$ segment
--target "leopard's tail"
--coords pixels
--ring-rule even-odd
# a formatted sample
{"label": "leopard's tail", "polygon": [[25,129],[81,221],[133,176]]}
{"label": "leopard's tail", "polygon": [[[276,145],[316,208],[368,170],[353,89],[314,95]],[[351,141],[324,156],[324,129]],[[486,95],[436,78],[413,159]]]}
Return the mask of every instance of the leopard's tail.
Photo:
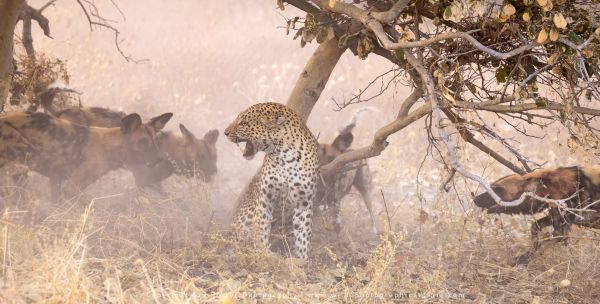
{"label": "leopard's tail", "polygon": [[341,130],[340,128],[339,134],[346,134],[351,133],[356,126],[359,120],[363,113],[368,112],[374,112],[378,111],[376,108],[369,106],[365,107],[363,107],[357,110],[352,117],[348,123]]}

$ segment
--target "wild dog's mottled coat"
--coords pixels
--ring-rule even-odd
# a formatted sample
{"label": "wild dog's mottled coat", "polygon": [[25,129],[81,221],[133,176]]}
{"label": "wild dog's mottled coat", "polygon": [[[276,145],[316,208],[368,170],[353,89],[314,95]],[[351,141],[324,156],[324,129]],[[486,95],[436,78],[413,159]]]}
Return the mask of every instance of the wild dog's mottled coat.
{"label": "wild dog's mottled coat", "polygon": [[600,166],[590,166],[586,167],[575,166],[547,169],[542,169],[520,176],[515,174],[504,177],[494,182],[491,188],[505,201],[515,201],[525,192],[531,192],[538,196],[556,200],[569,198],[575,194],[573,198],[565,202],[568,208],[582,209],[587,208],[592,211],[571,213],[569,212],[561,213],[560,209],[548,203],[529,197],[520,205],[512,207],[506,207],[496,204],[487,192],[479,195],[473,199],[477,206],[487,209],[488,213],[521,214],[534,214],[549,209],[549,214],[533,223],[531,228],[533,247],[531,251],[520,257],[520,262],[526,262],[532,252],[538,249],[541,243],[538,239],[539,232],[546,226],[553,226],[554,232],[558,240],[563,239],[568,233],[571,224],[595,228],[600,228],[600,204],[596,202],[600,199]]}
{"label": "wild dog's mottled coat", "polygon": [[[334,227],[335,231],[339,233],[341,229],[341,201],[350,191],[352,187],[356,188],[359,192],[369,213],[374,230],[376,230],[375,219],[372,208],[371,191],[371,183],[372,177],[370,169],[366,160],[357,160],[346,165],[334,177],[326,181],[319,178],[317,199],[315,201],[316,206],[333,207],[335,218]],[[318,150],[320,165],[322,166],[328,164],[338,156],[348,151],[354,139],[352,132],[357,123],[359,114],[369,108],[362,108],[357,111],[350,122],[340,131],[338,135],[331,144],[326,144],[320,143]]]}
{"label": "wild dog's mottled coat", "polygon": [[[152,167],[143,164],[131,165],[126,168],[133,172],[137,186],[147,186],[158,183],[173,174],[184,175],[190,177],[199,177],[206,181],[210,181],[217,174],[217,157],[216,142],[220,133],[214,129],[207,132],[204,137],[199,139],[184,126],[180,123],[181,136],[165,131],[158,133],[157,140],[159,147],[167,157]],[[98,107],[87,107],[69,108],[61,110],[55,109],[51,103],[44,103],[44,108],[57,117],[86,126],[107,127],[114,127],[119,125],[120,121],[126,114],[122,112]]]}
{"label": "wild dog's mottled coat", "polygon": [[[312,207],[316,192],[316,185],[318,170],[317,141],[305,124],[292,110],[281,104],[273,103],[260,103],[252,106],[241,113],[225,130],[225,134],[233,143],[246,143],[244,154],[246,158],[252,157],[259,151],[264,151],[266,154],[261,168],[241,195],[233,224],[233,228],[239,239],[247,239],[254,236],[254,240],[269,246],[275,208],[294,210],[291,218],[294,252],[295,256],[302,259],[307,259],[312,227]],[[286,222],[285,217],[281,222]]]}
{"label": "wild dog's mottled coat", "polygon": [[91,128],[55,118],[49,115],[37,112],[29,113],[11,113],[0,117],[0,168],[11,161],[26,165],[30,169],[38,172],[50,178],[53,201],[60,197],[60,187],[63,180],[68,179],[81,190],[109,171],[130,163],[155,162],[160,160],[161,154],[157,147],[155,140],[156,133],[161,130],[171,117],[171,112],[151,119],[148,123],[143,124],[138,114],[131,114],[123,118],[119,128]]}

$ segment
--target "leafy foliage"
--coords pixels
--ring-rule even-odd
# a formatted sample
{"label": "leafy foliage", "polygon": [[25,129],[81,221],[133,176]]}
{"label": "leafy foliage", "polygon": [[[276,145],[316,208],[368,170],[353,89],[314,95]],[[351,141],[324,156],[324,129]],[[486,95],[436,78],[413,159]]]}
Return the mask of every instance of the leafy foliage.
{"label": "leafy foliage", "polygon": [[[369,1],[359,0],[352,2],[290,0],[285,2],[309,13],[300,31],[318,32],[319,27],[333,28],[341,47],[349,47],[358,58],[364,59],[371,53],[376,53],[398,65],[417,87],[423,82],[416,73],[411,73],[404,54],[411,52],[435,79],[435,86],[441,96],[445,115],[455,116],[455,127],[468,129],[497,140],[488,127],[491,121],[486,121],[480,114],[466,120],[469,111],[490,112],[513,125],[518,131],[527,135],[527,129],[515,127],[521,123],[543,127],[555,121],[562,123],[573,136],[589,138],[581,143],[589,148],[597,145],[599,140],[592,122],[600,113],[593,105],[600,100],[600,1],[596,0],[473,0]],[[341,106],[362,101],[360,94]],[[372,22],[378,22],[383,29],[377,31]],[[538,112],[540,108],[549,111],[549,115]],[[303,39],[303,45],[312,39]]]}

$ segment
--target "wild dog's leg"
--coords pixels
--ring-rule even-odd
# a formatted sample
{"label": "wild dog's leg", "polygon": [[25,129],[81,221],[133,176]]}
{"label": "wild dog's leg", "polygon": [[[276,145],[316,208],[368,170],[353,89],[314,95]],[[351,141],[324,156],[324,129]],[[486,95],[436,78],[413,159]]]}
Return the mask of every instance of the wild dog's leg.
{"label": "wild dog's leg", "polygon": [[554,230],[552,235],[555,242],[563,242],[566,244],[568,239],[567,236],[570,229],[570,223],[574,222],[576,216],[572,214],[561,214],[557,208],[552,208],[549,213],[552,220],[552,225]]}
{"label": "wild dog's leg", "polygon": [[310,244],[310,238],[312,230],[312,208],[314,197],[314,188],[310,189],[306,189],[303,187],[290,190],[288,199],[294,204],[288,204],[291,206],[295,206],[292,221],[293,225],[294,245],[294,252],[297,258],[304,260],[308,260],[308,251]]}
{"label": "wild dog's leg", "polygon": [[373,232],[377,234],[378,233],[376,223],[375,217],[373,213],[371,195],[371,186],[372,176],[370,170],[366,162],[358,168],[353,182],[353,186],[358,190],[362,197],[371,219]]}
{"label": "wild dog's leg", "polygon": [[334,216],[334,229],[337,234],[341,233],[342,223],[341,204],[341,200],[340,200],[336,197],[334,197],[328,204],[332,207]]}
{"label": "wild dog's leg", "polygon": [[535,221],[531,226],[531,232],[532,248],[528,251],[523,254],[519,255],[516,259],[515,264],[527,264],[532,255],[536,251],[540,248],[542,242],[539,238],[539,234],[544,228],[553,224],[552,217],[549,215]]}

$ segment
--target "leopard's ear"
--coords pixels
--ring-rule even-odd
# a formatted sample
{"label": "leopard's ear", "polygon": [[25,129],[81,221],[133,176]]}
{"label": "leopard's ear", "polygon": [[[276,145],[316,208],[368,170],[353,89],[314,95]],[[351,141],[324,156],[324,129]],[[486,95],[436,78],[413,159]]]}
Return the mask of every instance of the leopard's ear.
{"label": "leopard's ear", "polygon": [[278,116],[275,121],[275,122],[277,125],[281,125],[285,123],[288,120],[283,116]]}

